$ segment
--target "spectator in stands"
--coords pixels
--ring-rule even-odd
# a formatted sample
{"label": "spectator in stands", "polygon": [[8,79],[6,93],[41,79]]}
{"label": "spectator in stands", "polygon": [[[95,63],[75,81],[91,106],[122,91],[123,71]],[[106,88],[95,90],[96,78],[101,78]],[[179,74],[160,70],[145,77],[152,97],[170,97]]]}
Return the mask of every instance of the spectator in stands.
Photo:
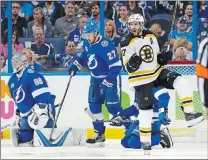
{"label": "spectator in stands", "polygon": [[19,2],[20,4],[20,9],[19,16],[24,18],[29,22],[31,19],[33,14],[32,10],[33,12],[33,4],[32,6],[31,2],[27,1],[29,2],[25,1],[21,1]]}
{"label": "spectator in stands", "polygon": [[33,14],[34,20],[30,22],[29,21],[28,28],[29,37],[33,37],[34,33],[33,33],[36,28],[38,27],[42,27],[44,29],[45,37],[52,37],[52,26],[51,22],[47,19],[46,20],[45,15],[43,9],[40,7],[38,7],[34,9]]}
{"label": "spectator in stands", "polygon": [[40,3],[36,6],[39,7],[43,8],[43,9],[45,13],[46,18],[51,21],[52,26],[54,26],[56,21],[61,17],[65,16],[64,7],[63,8],[62,4],[58,3],[57,1],[51,0],[52,1],[47,1],[44,3]]}
{"label": "spectator in stands", "polygon": [[140,6],[144,11],[145,16],[144,16],[146,21],[149,21],[154,14],[155,16],[155,9],[156,11],[155,6],[155,1],[138,1],[138,6]]}
{"label": "spectator in stands", "polygon": [[66,67],[72,62],[73,58],[76,54],[76,47],[74,41],[68,40],[70,41],[66,41],[65,46],[65,53],[58,54],[54,54],[46,55],[41,56],[41,58],[47,58],[54,61],[58,63],[58,67]]}
{"label": "spectator in stands", "polygon": [[139,5],[138,7],[138,2],[135,0],[128,0],[129,10],[129,15],[134,14],[140,13],[138,14],[141,14],[145,19],[145,16],[143,8],[142,9]]}
{"label": "spectator in stands", "polygon": [[6,14],[6,10],[7,6],[6,8],[7,2],[6,1],[2,1],[1,4],[1,23],[4,18],[5,18]]}
{"label": "spectator in stands", "polygon": [[[19,37],[24,37],[24,30],[27,29],[27,22],[25,18],[19,16],[20,8],[20,4],[17,2],[13,2],[12,5],[12,28],[17,30]],[[7,17],[2,21],[1,25],[2,29],[1,27],[1,35],[3,35],[5,30],[8,29],[8,19]]]}
{"label": "spectator in stands", "polygon": [[[33,11],[32,13],[33,9],[33,7],[32,3],[28,1],[29,2],[25,1],[20,1],[18,2],[20,5],[20,11],[18,15],[21,17],[25,18],[27,21],[28,22],[32,20]],[[8,15],[8,10],[6,10],[6,15]]]}
{"label": "spectator in stands", "polygon": [[51,43],[47,43],[45,40],[44,31],[41,27],[37,27],[34,32],[34,40],[36,41],[32,42],[31,46],[31,50],[34,51],[35,54],[37,54],[37,58],[38,62],[43,66],[41,67],[50,67],[52,66],[51,62],[47,62],[46,60],[40,60],[39,62],[39,56],[42,55],[46,55],[53,54],[55,52],[54,49],[53,45]]}
{"label": "spectator in stands", "polygon": [[163,48],[165,43],[165,38],[164,40],[162,28],[160,25],[160,24],[155,23],[151,25],[150,30],[150,31],[154,33],[157,38],[160,49],[161,51],[162,49]]}
{"label": "spectator in stands", "polygon": [[5,58],[3,53],[0,53],[0,67],[1,73],[7,73],[8,71],[8,65],[7,64],[8,60],[5,59],[7,58]]}
{"label": "spectator in stands", "polygon": [[[12,53],[15,54],[17,52],[21,52],[24,47],[23,44],[19,43],[18,38],[19,40],[18,36],[19,38],[17,30],[13,29],[12,32]],[[7,60],[8,56],[8,31],[7,29],[4,33],[2,43],[0,47],[0,51],[4,56]]]}
{"label": "spectator in stands", "polygon": [[190,33],[186,32],[187,26],[187,22],[186,18],[182,17],[181,16],[178,20],[177,25],[177,29],[173,30],[172,34],[171,32],[170,35],[170,44],[172,45],[174,44],[176,39],[179,38],[183,38],[187,40],[188,42],[188,48],[191,49],[192,47],[192,35]]}
{"label": "spectator in stands", "polygon": [[205,1],[204,0],[200,0],[198,5],[200,6],[198,16],[202,22],[204,27],[205,28],[203,32],[202,31],[199,37],[200,39],[201,40],[206,37],[208,36],[208,7]]}
{"label": "spectator in stands", "polygon": [[117,34],[122,37],[128,34],[128,17],[129,19],[128,13],[128,9],[127,5],[123,4],[119,7],[119,17],[115,19],[115,23],[117,31]]}
{"label": "spectator in stands", "polygon": [[45,41],[44,31],[41,27],[37,27],[34,31],[34,40],[36,40],[32,43],[31,48],[31,50],[35,52],[35,54],[40,55],[48,55],[54,53],[54,48],[52,44],[50,42],[50,44],[46,42]]}
{"label": "spectator in stands", "polygon": [[111,20],[107,20],[105,23],[105,27],[104,36],[108,38],[113,41],[113,42],[116,47],[119,54],[120,54],[120,45],[121,37],[116,34],[116,28],[115,23]]}
{"label": "spectator in stands", "polygon": [[91,12],[92,14],[91,19],[95,21],[97,25],[98,30],[100,30],[100,5],[98,1],[94,1],[93,3],[92,1],[91,8]]}
{"label": "spectator in stands", "polygon": [[85,24],[88,20],[88,16],[84,15],[79,19],[79,24],[75,29],[70,32],[67,38],[67,42],[68,41],[70,40],[75,42],[75,43],[77,47],[77,44],[81,42],[82,38],[82,34],[81,36],[82,30]]}
{"label": "spectator in stands", "polygon": [[58,19],[57,20],[55,24],[54,32],[54,36],[57,37],[64,37],[65,39],[68,37],[66,37],[70,32],[76,28],[79,22],[78,23],[78,19],[79,18],[75,17],[75,11],[74,4],[70,1],[68,1],[65,5],[65,16]]}
{"label": "spectator in stands", "polygon": [[104,15],[107,19],[114,20],[116,16],[116,11],[115,7],[111,6],[109,1],[104,1]]}
{"label": "spectator in stands", "polygon": [[[186,32],[192,33],[193,31],[192,23],[193,19],[193,11],[192,7],[193,8],[192,4],[188,4],[185,8],[185,14],[184,16],[187,20],[187,28]],[[198,18],[197,19],[197,33],[200,34],[202,34],[200,33],[206,30],[203,25],[202,21]]]}
{"label": "spectator in stands", "polygon": [[35,61],[36,59],[35,55],[33,51],[27,48],[24,48],[21,53],[26,56],[26,57],[28,60],[28,65],[32,67],[30,68],[32,68],[37,72],[42,72],[42,68],[40,64]]}
{"label": "spectator in stands", "polygon": [[160,1],[155,1],[155,7],[156,11],[155,9],[155,14],[168,14],[172,15],[174,10],[175,5],[175,1],[163,0],[158,0]]}
{"label": "spectator in stands", "polygon": [[187,40],[183,38],[179,38],[174,42],[173,49],[173,60],[192,60],[192,53],[193,52],[189,51],[188,45],[189,45]]}

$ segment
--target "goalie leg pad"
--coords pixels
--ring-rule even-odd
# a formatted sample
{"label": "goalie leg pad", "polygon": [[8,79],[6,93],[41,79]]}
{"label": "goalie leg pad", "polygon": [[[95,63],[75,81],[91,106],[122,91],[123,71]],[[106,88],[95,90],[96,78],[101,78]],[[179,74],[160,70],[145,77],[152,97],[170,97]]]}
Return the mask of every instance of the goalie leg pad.
{"label": "goalie leg pad", "polygon": [[33,134],[34,130],[29,126],[28,121],[28,117],[23,117],[22,119],[21,117],[20,123],[19,138],[19,143],[24,143],[29,142],[33,140]]}
{"label": "goalie leg pad", "polygon": [[33,143],[35,147],[51,147],[70,146],[85,146],[86,138],[86,130],[84,129],[79,129],[68,127],[70,128],[55,128],[52,136],[52,140],[49,140],[51,129],[47,128],[39,129],[40,130],[35,130],[34,135],[34,141]]}

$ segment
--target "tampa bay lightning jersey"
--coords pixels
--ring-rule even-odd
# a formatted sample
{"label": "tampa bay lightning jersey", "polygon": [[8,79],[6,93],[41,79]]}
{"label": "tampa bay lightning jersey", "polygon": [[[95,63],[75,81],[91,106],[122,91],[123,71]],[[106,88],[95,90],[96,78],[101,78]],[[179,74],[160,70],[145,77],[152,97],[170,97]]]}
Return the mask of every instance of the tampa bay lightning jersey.
{"label": "tampa bay lightning jersey", "polygon": [[80,58],[81,60],[81,64],[86,63],[87,63],[88,66],[90,70],[92,76],[96,78],[103,78],[108,76],[109,72],[117,67],[118,70],[119,68],[119,72],[121,71],[122,67],[121,61],[118,56],[116,48],[112,41],[107,38],[100,36],[99,39],[100,37],[99,41],[93,44],[89,44],[88,41],[85,40],[83,44],[83,48],[84,52],[82,54]]}
{"label": "tampa bay lightning jersey", "polygon": [[51,99],[49,90],[45,79],[40,73],[36,72],[29,66],[28,66],[23,72],[22,76],[19,79],[16,74],[13,74],[10,78],[8,84],[10,92],[11,95],[16,104],[17,107],[22,114],[26,113],[37,103],[47,103],[47,104],[51,103]]}

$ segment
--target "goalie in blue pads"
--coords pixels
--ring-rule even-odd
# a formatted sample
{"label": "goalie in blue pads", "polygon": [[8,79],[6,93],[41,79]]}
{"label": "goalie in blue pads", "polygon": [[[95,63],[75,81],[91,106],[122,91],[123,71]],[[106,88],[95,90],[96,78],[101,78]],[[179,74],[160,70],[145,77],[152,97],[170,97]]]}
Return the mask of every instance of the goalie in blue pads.
{"label": "goalie in blue pads", "polygon": [[11,95],[18,109],[20,117],[19,128],[17,131],[12,131],[12,135],[13,141],[16,146],[33,146],[33,135],[34,129],[47,128],[52,128],[54,123],[55,110],[54,105],[55,96],[50,94],[45,78],[39,73],[34,71],[28,64],[28,60],[23,54],[17,53],[12,58],[12,65],[14,73],[10,78],[8,84]]}
{"label": "goalie in blue pads", "polygon": [[[167,117],[168,105],[170,97],[169,96],[168,92],[164,89],[155,88],[153,89],[154,101],[154,107],[153,109],[154,115],[152,119],[152,125],[151,140],[152,144],[150,145],[155,146],[161,144],[163,148],[169,148],[173,146],[172,138],[171,137],[169,131],[167,127],[163,127],[163,129],[161,129],[161,124],[166,125],[170,124],[170,119]],[[138,149],[142,148],[140,140],[139,125],[139,121],[136,121],[132,123],[130,122],[125,122],[121,123],[125,126],[126,129],[125,136],[121,141],[122,146],[126,148],[131,148]],[[126,119],[128,119],[132,116],[138,116],[139,112],[138,108],[137,103],[135,103],[135,104],[124,110],[120,112],[120,114],[116,117],[111,120],[119,121],[117,122],[122,121]],[[135,102],[137,102],[136,98]]]}

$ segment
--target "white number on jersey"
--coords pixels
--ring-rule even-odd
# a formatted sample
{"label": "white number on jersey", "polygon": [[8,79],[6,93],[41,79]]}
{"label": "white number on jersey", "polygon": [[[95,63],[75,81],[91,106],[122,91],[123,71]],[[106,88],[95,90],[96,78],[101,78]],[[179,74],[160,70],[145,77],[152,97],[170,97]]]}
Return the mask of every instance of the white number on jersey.
{"label": "white number on jersey", "polygon": [[33,80],[35,81],[34,82],[36,86],[43,84],[43,82],[41,78],[37,78]]}
{"label": "white number on jersey", "polygon": [[107,54],[109,60],[111,60],[115,58],[116,56],[116,54],[115,50],[113,50]]}

